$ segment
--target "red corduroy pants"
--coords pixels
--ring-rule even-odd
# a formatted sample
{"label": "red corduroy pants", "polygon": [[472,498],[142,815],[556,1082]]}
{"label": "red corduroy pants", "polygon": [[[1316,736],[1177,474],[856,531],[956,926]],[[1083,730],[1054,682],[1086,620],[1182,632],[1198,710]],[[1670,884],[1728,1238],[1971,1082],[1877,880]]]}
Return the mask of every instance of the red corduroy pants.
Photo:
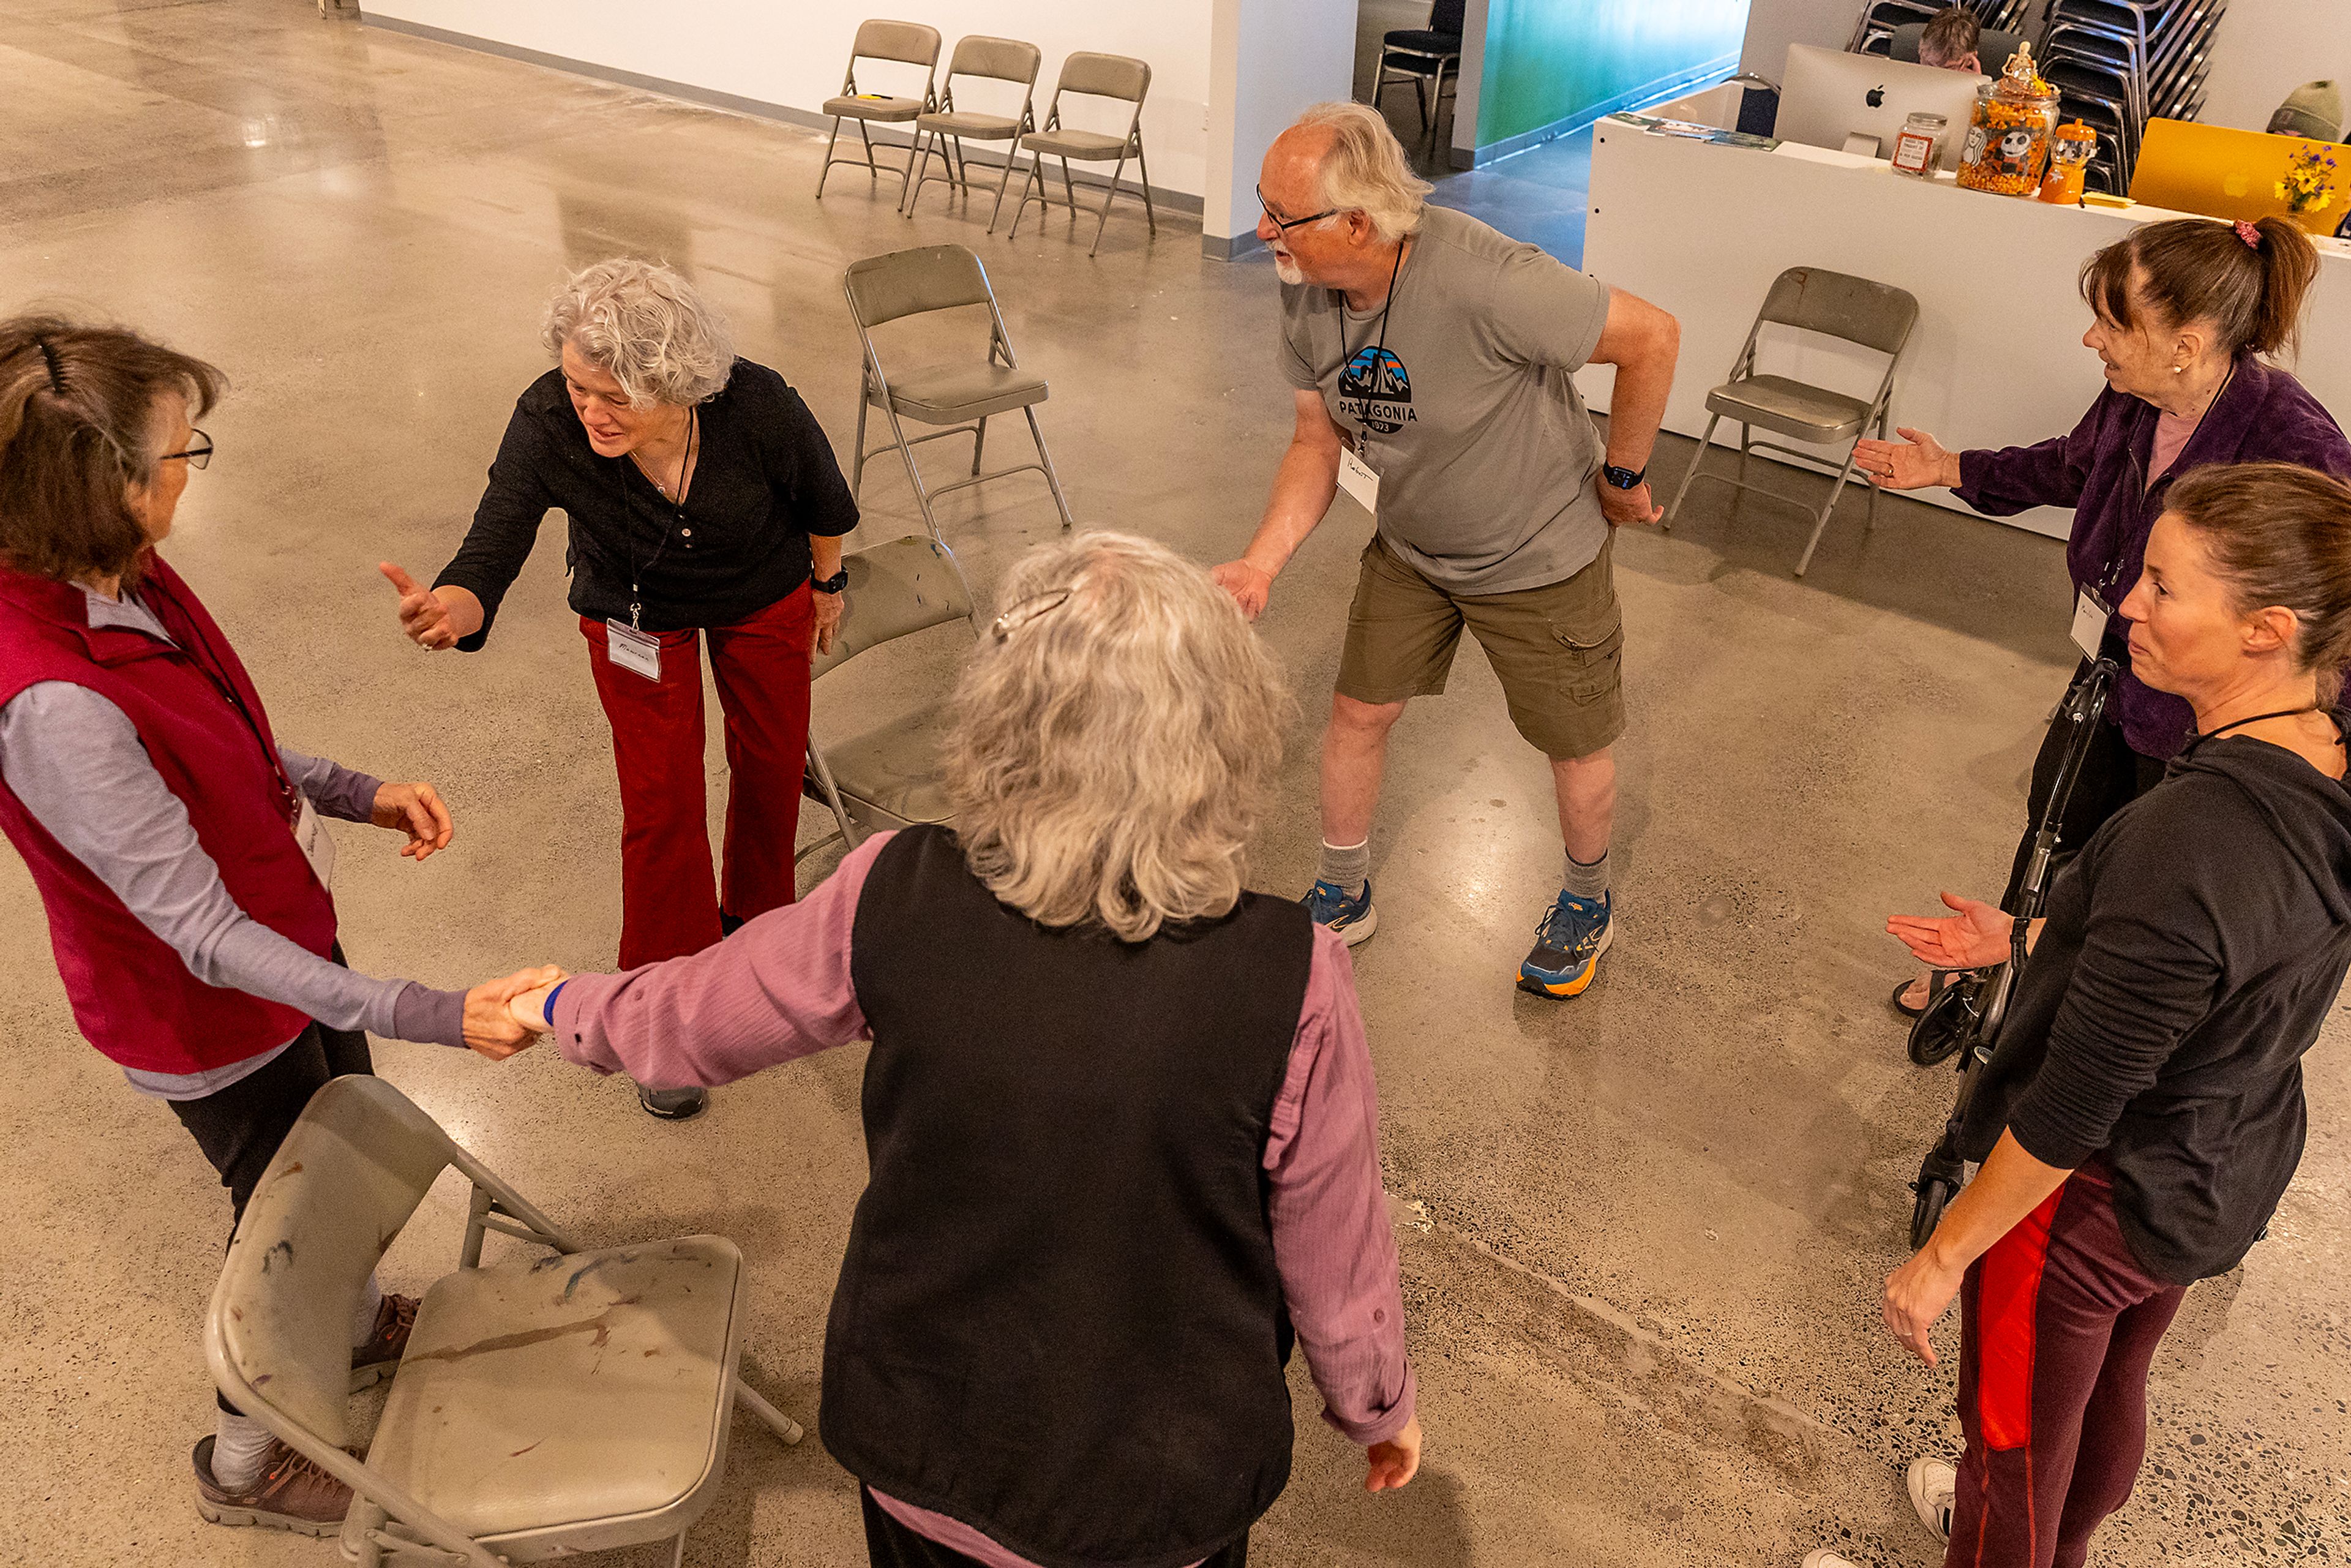
{"label": "red corduroy pants", "polygon": [[[622,807],[622,925],[618,959],[622,969],[698,951],[721,938],[720,914],[743,921],[795,900],[794,850],[809,726],[812,625],[810,590],[806,586],[733,625],[659,633],[662,674],[658,683],[611,661],[603,622],[582,618],[598,694],[610,724]],[[704,762],[705,737],[700,644],[705,635],[722,712],[730,787],[720,873],[715,876],[707,828]]]}

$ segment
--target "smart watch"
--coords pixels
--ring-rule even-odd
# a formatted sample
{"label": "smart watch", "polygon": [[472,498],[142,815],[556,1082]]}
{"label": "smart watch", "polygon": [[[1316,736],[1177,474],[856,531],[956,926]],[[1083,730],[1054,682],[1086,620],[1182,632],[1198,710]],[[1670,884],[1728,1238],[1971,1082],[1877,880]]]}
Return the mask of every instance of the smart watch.
{"label": "smart watch", "polygon": [[1612,486],[1626,491],[1638,487],[1645,482],[1646,469],[1636,471],[1604,463],[1601,474]]}
{"label": "smart watch", "polygon": [[820,579],[810,578],[810,586],[813,591],[831,594],[839,594],[844,591],[849,579],[845,566],[830,578]]}

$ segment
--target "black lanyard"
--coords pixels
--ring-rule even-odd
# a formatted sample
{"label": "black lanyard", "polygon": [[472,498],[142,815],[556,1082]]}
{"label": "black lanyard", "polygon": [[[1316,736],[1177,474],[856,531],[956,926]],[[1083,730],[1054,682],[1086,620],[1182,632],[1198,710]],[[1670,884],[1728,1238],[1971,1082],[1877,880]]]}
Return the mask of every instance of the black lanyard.
{"label": "black lanyard", "polygon": [[679,469],[678,496],[670,504],[674,511],[670,521],[664,525],[661,540],[651,559],[640,564],[629,528],[630,497],[626,479],[627,467],[637,466],[661,494],[659,484],[627,454],[621,460],[623,466],[615,472],[620,482],[622,506],[622,544],[628,549],[632,571],[631,630],[641,630],[641,577],[659,562],[669,543],[672,528],[683,528],[685,523],[684,504],[698,437],[698,411],[689,404],[689,426],[684,457]]}
{"label": "black lanyard", "polygon": [[2218,737],[2230,730],[2272,719],[2323,711],[2316,706],[2262,714],[2237,720],[2222,726],[2209,734],[2200,734],[2192,737],[2191,744]]}
{"label": "black lanyard", "polygon": [[[1406,242],[1400,240],[1396,257],[1392,267],[1391,277],[1379,317],[1376,351],[1373,366],[1374,375],[1377,372],[1380,356],[1384,354],[1384,334],[1394,302],[1395,287]],[[1346,347],[1346,324],[1343,307],[1340,325],[1343,354],[1342,368],[1353,358]]]}

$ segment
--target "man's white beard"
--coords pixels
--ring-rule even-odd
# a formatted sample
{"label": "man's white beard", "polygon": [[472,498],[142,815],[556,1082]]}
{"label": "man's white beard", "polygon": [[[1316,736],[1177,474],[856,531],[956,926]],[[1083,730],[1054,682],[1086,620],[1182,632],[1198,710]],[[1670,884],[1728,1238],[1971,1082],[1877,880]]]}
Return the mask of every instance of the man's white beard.
{"label": "man's white beard", "polygon": [[1303,282],[1303,274],[1295,260],[1285,252],[1278,250],[1273,253],[1277,276],[1280,282],[1286,285],[1298,285]]}

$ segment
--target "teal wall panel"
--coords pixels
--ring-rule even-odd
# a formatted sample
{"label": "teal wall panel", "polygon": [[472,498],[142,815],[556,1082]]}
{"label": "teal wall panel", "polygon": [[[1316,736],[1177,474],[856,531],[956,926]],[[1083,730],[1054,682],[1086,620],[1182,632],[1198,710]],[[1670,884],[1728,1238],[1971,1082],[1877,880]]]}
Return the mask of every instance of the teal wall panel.
{"label": "teal wall panel", "polygon": [[1691,78],[1709,68],[1734,65],[1744,39],[1750,0],[1489,0],[1483,70],[1477,106],[1477,145],[1482,149],[1564,120],[1584,120],[1638,100],[1646,90]]}

